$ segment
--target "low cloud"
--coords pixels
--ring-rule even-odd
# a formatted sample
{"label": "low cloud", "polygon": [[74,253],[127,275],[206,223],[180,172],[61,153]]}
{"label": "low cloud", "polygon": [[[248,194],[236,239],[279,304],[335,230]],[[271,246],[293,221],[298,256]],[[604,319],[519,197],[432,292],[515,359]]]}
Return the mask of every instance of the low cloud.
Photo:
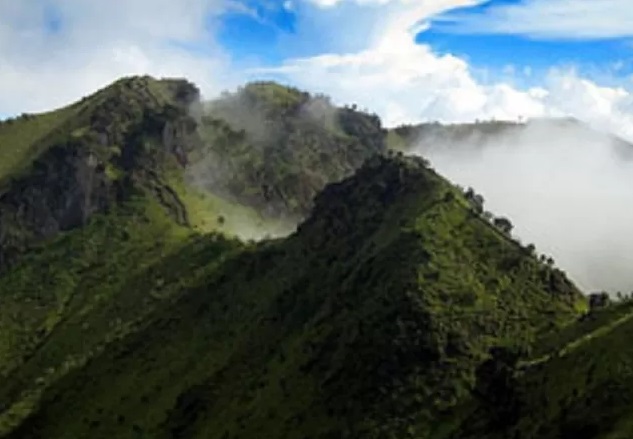
{"label": "low cloud", "polygon": [[486,198],[486,208],[496,214],[509,217],[515,225],[515,234],[525,243],[534,243],[539,251],[554,257],[555,261],[586,291],[603,290],[629,292],[633,290],[633,238],[630,233],[633,216],[633,146],[623,143],[612,136],[591,130],[575,122],[549,121],[530,122],[526,127],[519,126],[487,136],[475,127],[473,134],[463,136],[429,135],[421,137],[413,151],[428,158],[436,169],[460,185],[473,187]]}

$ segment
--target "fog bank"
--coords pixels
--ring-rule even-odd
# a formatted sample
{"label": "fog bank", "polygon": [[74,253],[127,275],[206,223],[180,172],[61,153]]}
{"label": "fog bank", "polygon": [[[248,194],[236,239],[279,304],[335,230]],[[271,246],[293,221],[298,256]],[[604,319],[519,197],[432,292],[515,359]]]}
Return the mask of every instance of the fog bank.
{"label": "fog bank", "polygon": [[514,235],[520,238],[523,243],[535,243],[539,252],[553,256],[558,266],[567,272],[585,292],[600,290],[629,292],[633,290],[633,147],[605,134],[593,131],[577,123],[556,121],[537,121],[484,136],[476,131],[466,136],[451,136],[423,133],[417,141],[413,152],[427,157],[436,169],[454,182],[463,186],[471,186],[486,199],[485,207],[495,214],[509,217],[515,225]]}

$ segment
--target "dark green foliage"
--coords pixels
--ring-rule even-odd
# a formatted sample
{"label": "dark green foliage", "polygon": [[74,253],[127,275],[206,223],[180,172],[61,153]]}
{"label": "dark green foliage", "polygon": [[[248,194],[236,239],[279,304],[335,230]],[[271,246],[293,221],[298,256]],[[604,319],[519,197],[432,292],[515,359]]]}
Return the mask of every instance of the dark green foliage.
{"label": "dark green foliage", "polygon": [[221,98],[210,103],[201,120],[200,135],[205,149],[193,154],[189,177],[203,187],[244,204],[251,205],[271,216],[288,216],[301,219],[310,211],[313,198],[328,182],[337,181],[350,174],[367,158],[385,152],[384,133],[378,117],[349,109],[339,109],[331,105],[327,98],[320,96],[313,97],[306,93],[272,83],[252,83],[232,94],[226,94]]}
{"label": "dark green foliage", "polygon": [[591,310],[594,310],[606,307],[610,304],[610,298],[607,292],[602,292],[600,293],[594,293],[589,296],[589,305]]}
{"label": "dark green foliage", "polygon": [[473,206],[473,210],[478,214],[483,214],[484,210],[484,199],[482,195],[476,193],[473,188],[469,187],[464,194],[466,198],[471,204]]}
{"label": "dark green foliage", "polygon": [[[557,352],[548,357],[540,357],[523,364],[508,365],[504,373],[510,378],[505,387],[506,403],[485,408],[478,400],[477,407],[451,437],[458,438],[495,438],[540,439],[577,438],[590,439],[631,437],[633,426],[630,420],[633,412],[633,353],[631,349],[630,337],[632,312],[630,304],[621,304],[586,317],[577,323],[565,329],[555,341],[550,337],[545,341],[551,346],[557,345]],[[505,412],[510,407],[511,415]],[[497,381],[503,374],[497,374]]]}
{"label": "dark green foliage", "polygon": [[512,224],[507,218],[503,217],[498,217],[493,219],[493,224],[500,230],[504,233],[510,235],[513,228]]}
{"label": "dark green foliage", "polygon": [[[140,434],[159,437],[425,437],[441,428],[435,420],[468,401],[476,385],[479,367],[489,356],[489,349],[529,345],[538,334],[564,324],[575,317],[575,307],[582,299],[571,283],[546,281],[550,269],[525,253],[522,247],[470,212],[468,202],[453,187],[427,167],[421,159],[376,157],[368,161],[354,177],[329,186],[316,198],[314,214],[288,239],[252,245],[219,263],[201,264],[197,273],[150,308],[140,322],[83,363],[67,371],[44,387],[41,403],[10,437],[134,437]],[[148,291],[155,284],[148,275],[135,282],[133,291]],[[186,244],[173,261],[190,261],[192,244]],[[211,250],[213,243],[201,242],[201,249]],[[172,286],[173,278],[166,278],[159,285]],[[149,273],[164,273],[160,264]]]}
{"label": "dark green foliage", "polygon": [[[461,191],[432,170],[427,161],[385,151],[385,132],[376,116],[358,112],[355,107],[334,108],[328,98],[267,82],[252,83],[206,106],[198,102],[199,91],[186,81],[128,77],[60,112],[24,117],[0,125],[0,158],[12,156],[6,138],[16,145],[19,157],[0,169],[0,251],[10,263],[0,275],[0,436],[11,438],[342,438],[575,438],[598,439],[629,438],[633,432],[633,352],[630,341],[633,301],[609,304],[604,295],[586,301],[549,256],[537,257],[534,245],[523,246],[511,237],[512,223],[485,211],[483,197],[471,189]],[[202,219],[211,230],[232,231],[252,227],[250,214],[307,217],[288,238],[245,243],[215,233],[200,234]],[[516,128],[500,122],[450,128],[455,136],[472,136],[474,128],[492,133]],[[424,130],[443,136],[447,128],[431,125],[392,130],[390,140],[416,137]],[[38,136],[21,134],[21,127],[32,129]]]}

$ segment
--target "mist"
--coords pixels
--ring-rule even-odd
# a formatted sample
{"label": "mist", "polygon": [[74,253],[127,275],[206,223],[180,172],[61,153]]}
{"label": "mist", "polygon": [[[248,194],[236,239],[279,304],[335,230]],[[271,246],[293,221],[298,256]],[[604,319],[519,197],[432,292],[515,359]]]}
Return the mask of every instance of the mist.
{"label": "mist", "polygon": [[[224,206],[224,230],[244,240],[284,237],[294,232],[303,215],[290,211],[286,201],[280,198],[264,199],[263,194],[258,192],[258,184],[267,182],[266,186],[274,186],[271,174],[275,169],[264,164],[270,157],[284,165],[298,160],[293,149],[288,147],[289,137],[295,134],[298,128],[305,125],[319,125],[336,132],[338,121],[338,111],[326,96],[300,96],[294,108],[282,108],[279,104],[266,102],[266,96],[256,98],[247,86],[202,102],[190,110],[190,114],[198,123],[198,134],[203,145],[187,168],[185,176],[187,182],[200,191],[217,198],[216,202]],[[224,127],[204,124],[205,117],[221,122],[230,128],[231,133],[227,133]],[[235,188],[245,186],[252,192],[235,194]],[[273,102],[275,96],[267,96]]]}
{"label": "mist", "polygon": [[587,293],[601,290],[629,292],[633,290],[633,163],[631,157],[633,146],[609,135],[594,131],[578,123],[542,120],[514,126],[494,134],[482,135],[481,133],[458,137],[454,136],[421,135],[412,151],[429,159],[436,169],[454,182],[465,187],[471,186],[486,199],[485,208],[497,215],[504,215],[511,219],[515,227],[513,234],[524,243],[534,243],[539,252],[552,256],[559,267],[567,272],[580,288]]}

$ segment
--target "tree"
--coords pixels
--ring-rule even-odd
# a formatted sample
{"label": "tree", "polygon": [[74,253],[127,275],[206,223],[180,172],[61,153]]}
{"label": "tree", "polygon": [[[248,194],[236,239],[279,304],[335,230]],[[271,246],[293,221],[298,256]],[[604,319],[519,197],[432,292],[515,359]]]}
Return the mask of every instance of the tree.
{"label": "tree", "polygon": [[498,217],[493,220],[493,224],[500,230],[504,233],[509,235],[512,231],[513,227],[513,225],[507,218],[503,217]]}
{"label": "tree", "polygon": [[476,213],[481,214],[484,212],[484,199],[482,195],[476,193],[472,187],[469,187],[464,194],[466,198],[470,203],[474,209]]}
{"label": "tree", "polygon": [[590,294],[589,298],[589,302],[590,310],[592,311],[603,308],[607,307],[610,303],[610,297],[608,293],[604,292],[600,292],[598,293],[594,293]]}

